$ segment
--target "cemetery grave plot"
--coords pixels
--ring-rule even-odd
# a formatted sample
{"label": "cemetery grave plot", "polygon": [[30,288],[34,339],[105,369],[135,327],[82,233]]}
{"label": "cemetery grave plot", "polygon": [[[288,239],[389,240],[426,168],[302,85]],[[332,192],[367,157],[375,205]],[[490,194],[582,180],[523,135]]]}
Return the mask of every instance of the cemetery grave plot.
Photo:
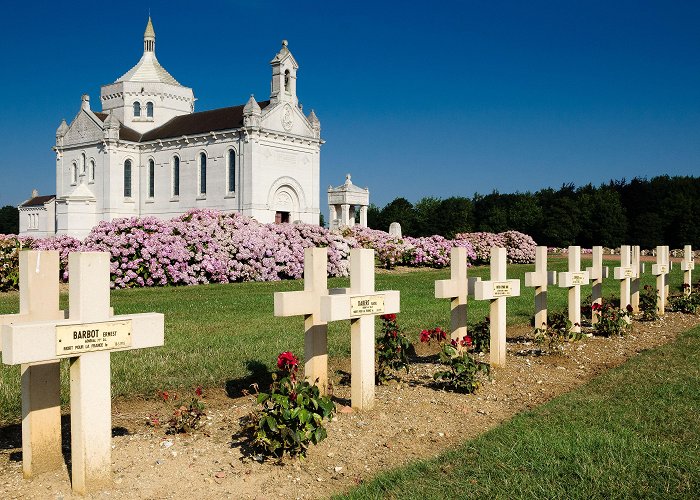
{"label": "cemetery grave plot", "polygon": [[[532,346],[526,340],[532,331],[528,326],[508,327],[508,364],[494,372],[495,383],[488,383],[472,396],[435,390],[429,386],[437,347],[420,344],[416,346],[417,355],[410,373],[402,383],[376,387],[376,406],[370,411],[348,412],[341,407],[336,420],[328,424],[329,438],[311,449],[306,461],[284,460],[281,465],[273,462],[259,463],[242,455],[239,447],[231,445],[238,419],[256,406],[252,395],[230,398],[221,387],[205,388],[204,393],[208,417],[204,429],[190,434],[170,435],[146,425],[148,415],[163,411],[163,403],[154,399],[118,399],[113,404],[113,464],[114,488],[110,495],[133,498],[180,498],[185,484],[189,495],[205,497],[267,498],[283,496],[287,498],[318,498],[346,490],[384,470],[424,457],[429,457],[492,428],[517,413],[533,407],[582,384],[602,371],[620,364],[640,351],[671,341],[679,333],[700,322],[697,316],[668,313],[661,321],[650,323],[635,323],[635,331],[628,337],[605,339],[595,337],[567,346],[567,356],[521,356],[516,353]],[[20,432],[18,424],[0,430],[0,492],[4,498],[71,498],[67,469],[43,475],[32,481],[22,480],[21,463],[18,459]],[[350,358],[342,358],[329,361],[333,394],[337,402],[349,404],[350,386],[339,373],[350,372]],[[64,434],[69,428],[64,421]]]}

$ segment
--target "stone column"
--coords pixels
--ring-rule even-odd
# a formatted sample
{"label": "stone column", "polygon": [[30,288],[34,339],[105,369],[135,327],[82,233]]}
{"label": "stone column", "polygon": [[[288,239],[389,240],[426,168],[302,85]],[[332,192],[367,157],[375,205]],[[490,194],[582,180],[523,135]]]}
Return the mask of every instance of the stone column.
{"label": "stone column", "polygon": [[360,207],[360,226],[363,227],[367,227],[367,216],[368,206],[364,205]]}

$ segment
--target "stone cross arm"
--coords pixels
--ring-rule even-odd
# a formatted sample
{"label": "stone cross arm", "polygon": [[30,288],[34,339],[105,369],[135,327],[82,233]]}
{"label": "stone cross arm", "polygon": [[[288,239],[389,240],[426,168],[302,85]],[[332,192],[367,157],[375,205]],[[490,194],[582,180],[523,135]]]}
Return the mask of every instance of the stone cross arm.
{"label": "stone cross arm", "polygon": [[669,273],[669,265],[667,264],[652,264],[652,274],[655,275],[664,275]]}
{"label": "stone cross arm", "polygon": [[541,272],[536,271],[532,272],[525,272],[525,287],[540,287],[546,285],[556,285],[557,279],[557,271],[547,271]]}
{"label": "stone cross arm", "polygon": [[474,296],[475,300],[490,300],[497,299],[501,297],[512,297],[520,295],[520,280],[516,279],[507,279],[509,280],[497,281],[479,281],[475,283]]}
{"label": "stone cross arm", "polygon": [[579,271],[577,272],[561,272],[558,274],[559,282],[559,287],[563,288],[567,288],[579,285],[588,285],[590,279],[588,271]]}
{"label": "stone cross arm", "polygon": [[274,293],[274,315],[280,317],[285,317],[303,315],[319,314],[319,297],[328,295],[328,290],[323,291],[313,290],[301,290],[303,291],[281,292]]}
{"label": "stone cross arm", "polygon": [[681,270],[685,271],[694,270],[695,266],[695,262],[692,260],[688,261],[684,260],[682,261],[681,262]]}
{"label": "stone cross arm", "polygon": [[[1,331],[1,343],[3,351],[2,359],[4,364],[11,365],[57,360],[62,358],[79,356],[82,352],[90,352],[94,350],[102,350],[117,351],[159,346],[164,345],[164,315],[159,313],[143,313],[145,314],[122,315],[110,318],[108,321],[82,324],[74,320],[46,321],[22,324],[3,325]],[[57,330],[62,327],[71,327],[75,330],[89,336],[102,325],[110,326],[115,323],[130,323],[129,334],[130,339],[129,344],[122,347],[109,346],[102,349],[91,349],[63,354],[59,354]]]}
{"label": "stone cross arm", "polygon": [[368,294],[356,293],[332,294],[327,296],[321,297],[321,320],[326,322],[333,321],[353,319],[368,315],[378,315],[400,313],[400,291],[388,290]]}
{"label": "stone cross arm", "polygon": [[627,266],[623,267],[614,267],[614,279],[618,280],[622,280],[628,278],[633,279],[638,277],[636,270],[633,266]]}

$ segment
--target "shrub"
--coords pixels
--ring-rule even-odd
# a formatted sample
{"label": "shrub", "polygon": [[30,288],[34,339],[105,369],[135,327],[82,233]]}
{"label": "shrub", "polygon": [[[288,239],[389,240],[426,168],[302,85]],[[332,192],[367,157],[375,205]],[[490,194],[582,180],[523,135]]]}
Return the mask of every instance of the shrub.
{"label": "shrub", "polygon": [[377,382],[381,384],[394,377],[397,371],[405,369],[408,374],[410,364],[408,356],[411,345],[410,341],[399,328],[396,319],[396,314],[389,314],[381,316],[382,324],[381,328],[382,335],[377,342],[376,348],[378,361]]}
{"label": "shrub", "polygon": [[290,352],[283,352],[278,357],[277,364],[280,374],[273,374],[273,382],[268,393],[259,393],[256,400],[263,408],[241,419],[242,430],[252,435],[251,442],[253,448],[266,456],[281,457],[286,454],[293,456],[305,456],[310,443],[317,444],[328,436],[322,422],[330,419],[335,411],[335,406],[328,396],[321,396],[318,387],[306,381],[297,379],[298,359]]}
{"label": "shrub", "polygon": [[[203,419],[206,415],[204,402],[200,399],[202,396],[202,387],[196,387],[194,395],[187,404],[180,403],[178,394],[165,391],[158,392],[160,397],[166,404],[172,404],[171,415],[169,419],[166,423],[166,434],[173,434],[186,433],[203,427]],[[149,416],[148,424],[158,428],[161,424],[160,416],[153,414]]]}
{"label": "shrub", "polygon": [[658,319],[659,317],[657,306],[657,301],[658,295],[656,290],[650,285],[645,285],[640,292],[639,306],[640,312],[640,320],[645,321],[653,321]]}
{"label": "shrub", "polygon": [[471,332],[471,338],[472,342],[471,349],[474,352],[487,352],[490,348],[490,318],[485,316],[485,319],[469,327],[469,332]]}
{"label": "shrub", "polygon": [[607,337],[614,335],[623,336],[631,327],[630,318],[632,310],[632,306],[628,304],[625,309],[621,309],[609,299],[604,299],[602,304],[596,303],[592,305],[592,311],[598,314],[598,321],[594,325],[595,334]]}
{"label": "shrub", "polygon": [[687,293],[690,288],[687,284],[683,284],[683,291],[682,295],[669,297],[669,305],[671,309],[676,312],[681,312],[687,314],[695,314],[700,306],[700,293],[692,290],[688,293]]}
{"label": "shrub", "polygon": [[462,393],[473,393],[481,384],[481,379],[480,375],[489,375],[489,367],[488,363],[476,360],[469,352],[471,345],[471,340],[467,335],[460,341],[452,340],[451,343],[444,343],[441,347],[439,355],[441,364],[447,369],[439,370],[433,374],[433,379],[445,388]]}
{"label": "shrub", "polygon": [[575,342],[583,339],[583,333],[575,331],[571,322],[568,318],[567,312],[553,312],[549,314],[547,325],[540,325],[534,332],[534,342],[543,350],[550,353],[562,353],[564,342]]}
{"label": "shrub", "polygon": [[17,290],[19,283],[19,251],[21,246],[20,242],[17,238],[9,237],[0,239],[0,291]]}

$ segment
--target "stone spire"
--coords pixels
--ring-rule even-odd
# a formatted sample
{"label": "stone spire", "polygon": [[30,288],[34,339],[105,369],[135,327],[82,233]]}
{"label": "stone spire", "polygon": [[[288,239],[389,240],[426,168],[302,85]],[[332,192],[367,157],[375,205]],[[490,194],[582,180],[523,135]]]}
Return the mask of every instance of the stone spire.
{"label": "stone spire", "polygon": [[117,117],[111,112],[110,112],[108,116],[104,122],[104,136],[106,140],[111,140],[115,141],[119,139],[119,130],[121,125]]}
{"label": "stone spire", "polygon": [[60,138],[64,136],[68,130],[68,126],[65,119],[63,119],[56,132],[56,138]]}
{"label": "stone spire", "polygon": [[155,52],[155,33],[150,15],[149,16],[147,24],[144,34],[144,52]]}
{"label": "stone spire", "polygon": [[244,126],[248,127],[253,126],[260,127],[261,108],[255,99],[252,93],[249,99],[244,107],[243,111],[244,121]]}
{"label": "stone spire", "polygon": [[320,122],[313,109],[312,110],[311,112],[308,116],[308,120],[314,132],[315,137],[320,137]]}

